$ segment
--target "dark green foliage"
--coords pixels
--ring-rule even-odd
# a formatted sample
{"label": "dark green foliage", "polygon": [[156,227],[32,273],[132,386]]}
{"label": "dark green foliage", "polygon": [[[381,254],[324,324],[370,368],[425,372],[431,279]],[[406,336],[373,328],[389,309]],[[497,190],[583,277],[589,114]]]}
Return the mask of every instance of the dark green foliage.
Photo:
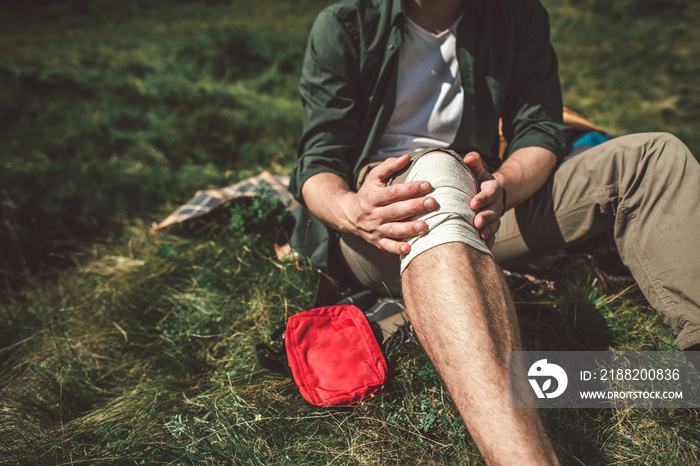
{"label": "dark green foliage", "polygon": [[53,253],[63,253],[67,245],[116,232],[122,220],[136,214],[153,213],[205,186],[225,186],[231,179],[224,174],[232,170],[253,170],[279,163],[289,167],[300,128],[300,108],[296,94],[297,75],[304,44],[304,34],[267,30],[263,33],[241,27],[203,28],[198,38],[179,47],[157,42],[158,55],[156,59],[146,53],[116,52],[109,41],[65,44],[59,51],[71,59],[46,66],[8,64],[0,66],[0,86],[7,90],[0,99],[0,147],[3,222],[0,226],[1,266],[12,274],[41,270],[42,263],[57,264]]}
{"label": "dark green foliage", "polygon": [[262,235],[264,240],[274,241],[274,235],[278,231],[289,211],[287,203],[280,199],[268,194],[264,184],[257,191],[255,196],[245,205],[231,203],[224,207],[230,216],[230,221],[227,226],[222,229],[222,233],[226,235],[241,236],[247,237],[251,234]]}
{"label": "dark green foliage", "polygon": [[198,77],[203,72],[220,81],[233,81],[252,78],[266,72],[272,66],[277,74],[297,76],[300,72],[303,49],[300,45],[304,43],[305,38],[301,35],[294,36],[288,33],[255,34],[236,28],[227,28],[213,31],[197,40],[194,45],[185,47],[178,53],[178,59],[184,63],[184,71],[187,76]]}

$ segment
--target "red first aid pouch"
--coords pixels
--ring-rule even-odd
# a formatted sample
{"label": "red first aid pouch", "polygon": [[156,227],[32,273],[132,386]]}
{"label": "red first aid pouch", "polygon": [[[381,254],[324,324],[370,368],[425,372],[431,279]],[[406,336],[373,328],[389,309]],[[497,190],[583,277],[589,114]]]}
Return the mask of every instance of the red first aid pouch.
{"label": "red first aid pouch", "polygon": [[[284,329],[284,345],[287,359],[286,364],[281,360],[282,354],[263,344],[256,345],[256,354],[261,365],[292,377],[304,399],[314,406],[351,405],[377,392],[386,382],[388,371],[387,363],[371,327],[362,311],[354,305],[337,305],[314,309],[291,316]],[[271,352],[277,359],[264,355]]]}

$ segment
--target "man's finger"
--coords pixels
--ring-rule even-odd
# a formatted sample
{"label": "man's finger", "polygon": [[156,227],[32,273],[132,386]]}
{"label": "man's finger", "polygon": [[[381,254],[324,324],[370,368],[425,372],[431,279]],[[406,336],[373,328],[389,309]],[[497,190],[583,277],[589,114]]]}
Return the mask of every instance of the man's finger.
{"label": "man's finger", "polygon": [[469,204],[469,206],[472,210],[477,211],[483,210],[492,204],[497,204],[496,199],[495,193],[491,193],[487,191],[482,191],[472,198]]}
{"label": "man's finger", "polygon": [[498,204],[499,194],[498,188],[501,187],[496,181],[492,182],[485,182],[481,184],[481,189],[471,200],[469,204],[471,209],[477,211],[485,208],[492,204]]}
{"label": "man's finger", "polygon": [[463,162],[471,168],[476,168],[477,164],[481,166],[481,160],[480,156],[478,152],[472,151],[468,153],[463,157]]}
{"label": "man's finger", "polygon": [[405,242],[401,242],[387,238],[382,238],[377,245],[379,248],[384,250],[390,253],[399,255],[403,254],[407,254],[410,250],[410,245]]}
{"label": "man's finger", "polygon": [[407,165],[410,159],[408,155],[403,155],[399,157],[392,157],[387,159],[379,165],[371,170],[367,177],[367,181],[373,179],[383,183],[393,174]]}
{"label": "man's finger", "polygon": [[375,192],[372,197],[376,205],[388,205],[396,202],[412,198],[426,194],[432,190],[430,183],[422,181],[415,181],[408,183],[402,183],[383,188]]}
{"label": "man's finger", "polygon": [[420,235],[426,232],[428,228],[427,223],[421,220],[410,222],[392,222],[384,225],[381,229],[385,237],[396,239],[404,238],[408,238]]}
{"label": "man's finger", "polygon": [[480,228],[477,227],[479,231],[479,234],[482,239],[487,240],[490,238],[495,236],[497,232],[500,228],[500,218],[493,222],[486,223]]}
{"label": "man's finger", "polygon": [[492,208],[483,210],[476,215],[473,222],[475,227],[479,229],[496,222],[500,222],[500,217],[499,213],[495,209],[495,204]]}
{"label": "man's finger", "polygon": [[393,203],[379,208],[378,212],[380,217],[386,221],[396,221],[401,220],[430,211],[437,207],[437,203],[435,199],[431,197],[427,197],[425,198],[420,198],[407,200]]}
{"label": "man's finger", "polygon": [[472,170],[477,180],[481,180],[485,173],[488,173],[484,168],[482,164],[481,157],[477,152],[470,152],[463,158],[463,162]]}

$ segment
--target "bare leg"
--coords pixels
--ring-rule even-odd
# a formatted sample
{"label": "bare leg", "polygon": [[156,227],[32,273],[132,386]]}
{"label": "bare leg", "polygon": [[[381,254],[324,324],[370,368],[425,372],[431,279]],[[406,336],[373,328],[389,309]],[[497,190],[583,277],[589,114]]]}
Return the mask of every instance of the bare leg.
{"label": "bare leg", "polygon": [[519,332],[511,296],[501,272],[491,257],[461,243],[447,243],[426,251],[413,259],[402,275],[403,291],[408,313],[420,340],[444,381],[464,421],[480,451],[489,464],[558,464],[556,456],[543,428],[538,412],[532,409],[514,409],[508,407],[508,351],[519,349]]}

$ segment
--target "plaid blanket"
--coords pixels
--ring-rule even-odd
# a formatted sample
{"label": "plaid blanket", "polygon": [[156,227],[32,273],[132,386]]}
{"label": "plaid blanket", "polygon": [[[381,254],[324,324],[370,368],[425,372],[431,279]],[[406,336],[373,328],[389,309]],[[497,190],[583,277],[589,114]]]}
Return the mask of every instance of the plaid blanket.
{"label": "plaid blanket", "polygon": [[198,191],[192,199],[177,209],[160,223],[154,223],[150,231],[154,234],[175,223],[183,223],[207,214],[231,200],[249,197],[253,197],[261,186],[265,188],[268,195],[291,201],[290,211],[298,205],[288,190],[289,176],[273,175],[266,171],[262,171],[259,175],[248,178],[240,182],[225,188]]}

